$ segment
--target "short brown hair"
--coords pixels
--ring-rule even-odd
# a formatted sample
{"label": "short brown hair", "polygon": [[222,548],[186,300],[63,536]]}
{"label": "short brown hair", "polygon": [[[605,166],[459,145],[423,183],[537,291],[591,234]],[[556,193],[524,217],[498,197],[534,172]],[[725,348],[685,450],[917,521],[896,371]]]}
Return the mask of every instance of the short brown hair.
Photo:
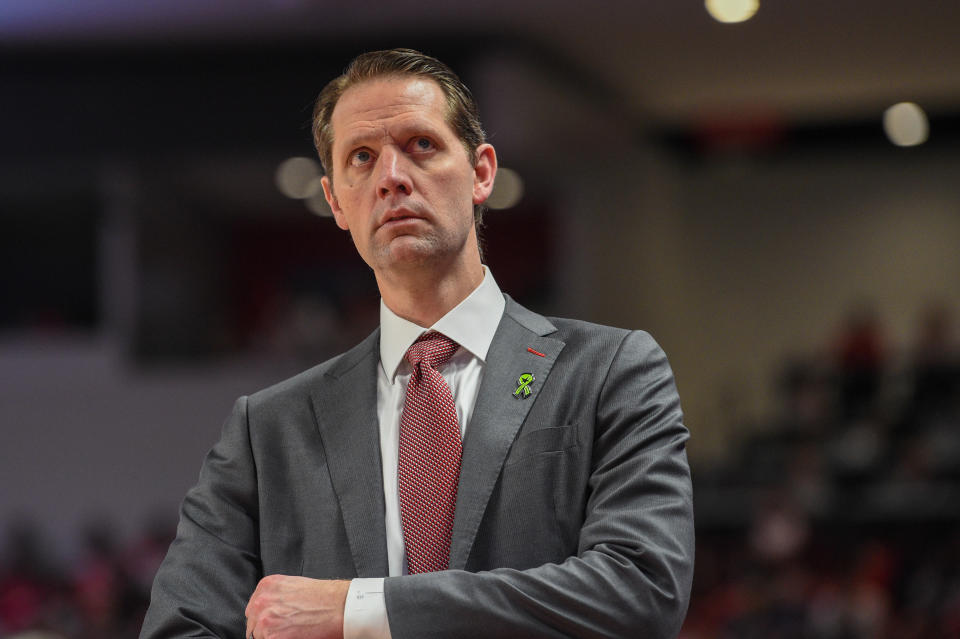
{"label": "short brown hair", "polygon": [[[344,73],[327,84],[318,96],[314,109],[312,130],[314,142],[326,175],[332,179],[333,171],[332,150],[333,142],[332,117],[336,104],[347,89],[363,82],[388,76],[419,76],[431,79],[439,85],[447,101],[447,121],[465,147],[471,164],[475,164],[477,147],[485,142],[485,134],[480,121],[477,105],[470,90],[448,66],[437,59],[411,49],[400,48],[363,53],[350,62]],[[474,212],[479,232],[483,209],[482,205],[475,205]]]}

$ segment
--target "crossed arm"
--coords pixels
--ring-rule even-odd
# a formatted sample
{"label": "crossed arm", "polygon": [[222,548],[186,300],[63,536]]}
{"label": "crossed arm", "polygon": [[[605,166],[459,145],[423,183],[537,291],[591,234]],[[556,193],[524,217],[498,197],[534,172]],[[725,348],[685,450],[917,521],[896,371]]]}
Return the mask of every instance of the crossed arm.
{"label": "crossed arm", "polygon": [[[534,637],[637,636],[668,639],[677,635],[686,610],[693,568],[693,528],[692,497],[684,447],[686,435],[671,371],[661,350],[646,333],[626,335],[611,363],[597,399],[587,503],[574,557],[524,570],[501,568],[480,572],[454,571],[386,578],[384,592],[393,639],[412,637]],[[245,403],[241,400],[207,460],[198,485],[185,499],[178,537],[156,580],[151,608],[141,637],[232,637],[243,627],[257,639],[342,637],[344,599],[349,582],[274,575],[263,577],[259,549],[255,468],[247,428]]]}

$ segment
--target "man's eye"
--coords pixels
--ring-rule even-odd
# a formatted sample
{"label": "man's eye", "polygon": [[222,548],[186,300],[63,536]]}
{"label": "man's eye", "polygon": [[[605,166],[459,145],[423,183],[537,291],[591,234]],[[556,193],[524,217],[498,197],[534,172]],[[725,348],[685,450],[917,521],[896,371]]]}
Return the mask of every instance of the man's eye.
{"label": "man's eye", "polygon": [[422,151],[429,150],[433,148],[433,142],[428,138],[420,137],[415,140],[415,149]]}
{"label": "man's eye", "polygon": [[354,166],[365,164],[371,160],[371,155],[369,151],[363,150],[359,150],[352,155],[351,162]]}

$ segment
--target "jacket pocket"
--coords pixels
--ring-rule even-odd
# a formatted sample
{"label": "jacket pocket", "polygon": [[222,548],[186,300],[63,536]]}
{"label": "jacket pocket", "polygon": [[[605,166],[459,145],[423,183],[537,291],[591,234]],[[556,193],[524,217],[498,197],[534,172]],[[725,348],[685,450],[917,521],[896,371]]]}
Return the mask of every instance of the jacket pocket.
{"label": "jacket pocket", "polygon": [[541,428],[521,433],[514,442],[505,461],[505,467],[544,453],[559,452],[576,445],[576,434],[573,425]]}

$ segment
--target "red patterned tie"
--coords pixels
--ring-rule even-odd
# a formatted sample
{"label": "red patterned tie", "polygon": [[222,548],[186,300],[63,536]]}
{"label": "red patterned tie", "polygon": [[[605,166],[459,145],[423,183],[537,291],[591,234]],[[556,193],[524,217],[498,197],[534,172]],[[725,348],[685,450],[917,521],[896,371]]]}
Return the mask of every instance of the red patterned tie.
{"label": "red patterned tie", "polygon": [[461,435],[451,390],[437,369],[447,362],[458,348],[456,342],[436,332],[430,332],[421,336],[407,351],[406,357],[414,369],[408,384],[400,421],[398,479],[402,524],[409,574],[446,570],[448,565],[462,450]]}

